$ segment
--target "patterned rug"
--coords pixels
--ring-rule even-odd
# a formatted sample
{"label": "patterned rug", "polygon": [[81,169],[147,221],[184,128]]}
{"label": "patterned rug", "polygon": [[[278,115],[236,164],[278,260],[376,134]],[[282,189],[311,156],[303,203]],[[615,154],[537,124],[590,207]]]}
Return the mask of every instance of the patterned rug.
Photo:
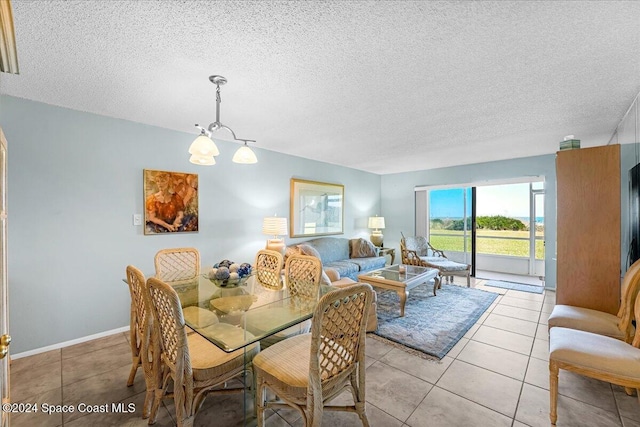
{"label": "patterned rug", "polygon": [[484,286],[500,288],[516,290],[526,292],[533,293],[542,294],[544,287],[542,286],[526,284],[506,281],[492,280],[488,280],[484,285]]}
{"label": "patterned rug", "polygon": [[427,283],[411,290],[405,306],[405,316],[400,318],[399,303],[399,297],[395,292],[389,291],[378,292],[378,313],[379,326],[375,334],[389,340],[436,357],[440,359],[457,343],[486,310],[496,298],[498,294],[481,290],[453,285],[442,285],[442,289],[437,291],[437,296],[433,296],[433,286]]}

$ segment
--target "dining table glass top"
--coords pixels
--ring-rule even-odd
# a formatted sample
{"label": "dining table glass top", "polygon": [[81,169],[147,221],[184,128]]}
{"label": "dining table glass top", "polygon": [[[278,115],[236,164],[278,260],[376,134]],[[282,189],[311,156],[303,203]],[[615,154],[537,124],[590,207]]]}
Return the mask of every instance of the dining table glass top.
{"label": "dining table glass top", "polygon": [[205,274],[200,274],[192,279],[168,281],[163,280],[175,289],[182,307],[185,324],[226,352],[232,352],[268,337],[311,318],[320,297],[331,290],[331,286],[320,285],[318,295],[312,298],[290,295],[286,286],[279,290],[274,290],[263,287],[254,275],[238,285],[223,284],[211,279]]}

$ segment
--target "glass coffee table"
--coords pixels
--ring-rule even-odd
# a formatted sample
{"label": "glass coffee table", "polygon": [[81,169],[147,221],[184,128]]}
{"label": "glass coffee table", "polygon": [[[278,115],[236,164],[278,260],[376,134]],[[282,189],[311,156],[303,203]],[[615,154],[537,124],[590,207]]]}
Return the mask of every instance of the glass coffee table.
{"label": "glass coffee table", "polygon": [[369,284],[375,287],[395,291],[398,295],[400,299],[400,314],[403,318],[406,301],[410,290],[434,278],[434,284],[433,291],[435,296],[440,283],[439,269],[409,265],[393,265],[380,269],[374,270],[364,274],[358,275],[358,280]]}

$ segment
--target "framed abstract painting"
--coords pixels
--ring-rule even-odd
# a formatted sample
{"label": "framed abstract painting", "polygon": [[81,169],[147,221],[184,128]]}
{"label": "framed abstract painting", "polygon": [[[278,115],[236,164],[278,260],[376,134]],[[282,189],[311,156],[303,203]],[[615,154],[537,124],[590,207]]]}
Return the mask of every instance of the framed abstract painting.
{"label": "framed abstract painting", "polygon": [[292,178],[290,188],[290,237],[303,237],[342,234],[344,233],[344,185],[304,180]]}

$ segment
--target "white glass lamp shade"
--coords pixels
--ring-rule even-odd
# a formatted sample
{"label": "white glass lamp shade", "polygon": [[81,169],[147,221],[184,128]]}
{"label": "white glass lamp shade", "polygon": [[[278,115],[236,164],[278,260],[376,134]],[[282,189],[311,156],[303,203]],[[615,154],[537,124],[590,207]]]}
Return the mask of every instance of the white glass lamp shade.
{"label": "white glass lamp shade", "polygon": [[385,227],[385,222],[384,217],[379,217],[375,216],[377,217],[369,217],[368,224],[368,228],[375,229],[384,229]]}
{"label": "white glass lamp shade", "polygon": [[245,144],[237,150],[232,159],[233,163],[248,164],[253,164],[257,163],[257,158],[254,152]]}
{"label": "white glass lamp shade", "polygon": [[271,235],[275,237],[287,234],[287,218],[283,217],[266,217],[263,221],[263,226],[262,230],[263,234],[267,235]]}
{"label": "white glass lamp shade", "polygon": [[194,154],[192,154],[189,160],[191,163],[199,165],[214,165],[216,162],[213,156],[205,156]]}
{"label": "white glass lamp shade", "polygon": [[204,156],[202,157],[211,156],[215,156],[219,155],[219,151],[214,141],[205,135],[201,134],[194,140],[189,149],[189,153],[193,155]]}

